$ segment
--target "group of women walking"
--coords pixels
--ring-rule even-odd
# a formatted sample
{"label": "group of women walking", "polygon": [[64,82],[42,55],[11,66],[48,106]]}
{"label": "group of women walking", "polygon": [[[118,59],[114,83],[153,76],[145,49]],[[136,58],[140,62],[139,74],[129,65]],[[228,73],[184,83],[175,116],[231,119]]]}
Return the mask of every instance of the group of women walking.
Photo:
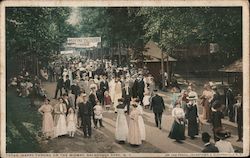
{"label": "group of women walking", "polygon": [[[76,128],[76,116],[73,108],[69,108],[67,111],[66,105],[63,102],[63,98],[59,98],[58,103],[53,106],[50,104],[50,100],[47,98],[45,98],[44,102],[38,110],[43,116],[42,126],[42,130],[44,135],[46,139],[54,138],[59,136],[66,135],[68,134],[70,137],[74,137],[74,135]],[[67,112],[67,116],[66,114]]]}
{"label": "group of women walking", "polygon": [[131,105],[131,111],[129,115],[129,120],[128,118],[129,124],[127,121],[125,114],[125,107],[123,103],[123,99],[119,99],[119,104],[117,107],[117,113],[118,113],[116,121],[116,127],[115,136],[116,140],[120,143],[124,143],[126,140],[129,144],[137,146],[142,144],[142,140],[143,142],[146,138],[145,126],[142,115],[143,115],[143,109],[139,102],[139,99],[132,100]]}

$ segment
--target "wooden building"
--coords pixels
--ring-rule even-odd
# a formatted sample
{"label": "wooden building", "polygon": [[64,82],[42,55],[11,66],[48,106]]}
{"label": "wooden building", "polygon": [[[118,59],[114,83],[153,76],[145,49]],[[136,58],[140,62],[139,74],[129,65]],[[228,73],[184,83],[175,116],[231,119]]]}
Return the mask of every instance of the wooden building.
{"label": "wooden building", "polygon": [[227,81],[228,85],[232,85],[233,87],[238,89],[241,92],[243,89],[243,72],[242,59],[239,59],[237,60],[231,64],[223,68],[219,69],[220,72],[222,72],[222,84],[226,75],[227,78]]}
{"label": "wooden building", "polygon": [[170,56],[166,56],[168,55],[160,49],[158,45],[154,42],[153,41],[149,41],[145,46],[145,48],[143,52],[143,65],[140,65],[140,64],[139,60],[131,60],[130,62],[135,64],[137,67],[146,66],[149,71],[154,77],[156,82],[160,82],[161,80],[161,62],[162,54],[163,52],[164,63],[164,67],[165,73],[167,70],[167,60],[169,63],[169,70],[171,75],[173,72],[173,66],[175,65],[172,63],[177,61],[177,60]]}

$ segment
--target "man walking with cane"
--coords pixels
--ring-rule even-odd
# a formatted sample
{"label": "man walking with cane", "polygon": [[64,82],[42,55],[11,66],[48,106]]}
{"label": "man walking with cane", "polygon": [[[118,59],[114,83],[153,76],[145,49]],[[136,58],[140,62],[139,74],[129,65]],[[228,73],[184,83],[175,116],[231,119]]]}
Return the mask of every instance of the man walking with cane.
{"label": "man walking with cane", "polygon": [[154,96],[152,97],[150,109],[151,111],[152,109],[155,115],[155,119],[156,127],[159,127],[157,128],[161,129],[161,124],[162,114],[165,109],[165,107],[164,102],[162,97],[157,94],[157,90],[155,88],[154,92]]}

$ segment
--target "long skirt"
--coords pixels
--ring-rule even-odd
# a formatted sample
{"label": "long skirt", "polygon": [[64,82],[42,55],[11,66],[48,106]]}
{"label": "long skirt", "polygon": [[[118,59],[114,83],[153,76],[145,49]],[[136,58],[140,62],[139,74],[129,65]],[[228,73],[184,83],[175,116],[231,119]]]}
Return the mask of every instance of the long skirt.
{"label": "long skirt", "polygon": [[60,114],[58,119],[57,124],[56,124],[54,129],[55,129],[54,133],[55,137],[61,136],[62,135],[66,135],[67,133],[66,118],[66,116],[61,114]]}
{"label": "long skirt", "polygon": [[202,115],[204,120],[208,120],[210,117],[210,110],[209,103],[207,99],[204,99],[203,102],[202,106],[203,104],[203,114]]}
{"label": "long skirt", "polygon": [[138,116],[138,120],[141,137],[141,140],[145,140],[146,138],[145,126],[142,116]]}
{"label": "long skirt", "polygon": [[194,137],[194,136],[199,134],[199,126],[197,122],[196,118],[192,118],[194,119],[188,119],[188,136],[193,137]]}
{"label": "long skirt", "polygon": [[123,114],[118,114],[116,122],[116,127],[115,136],[116,140],[121,141],[126,141],[126,140],[128,136],[128,126],[126,118],[127,117]]}
{"label": "long skirt", "polygon": [[142,144],[140,132],[138,121],[139,120],[130,120],[129,125],[128,139],[128,143],[132,144],[133,145],[138,145]]}
{"label": "long skirt", "polygon": [[184,124],[180,124],[175,121],[174,120],[171,131],[170,132],[168,137],[172,139],[179,140],[185,140],[185,126]]}
{"label": "long skirt", "polygon": [[45,136],[50,137],[48,136],[52,137],[53,136],[54,124],[53,118],[51,113],[49,112],[45,112],[43,116],[42,129],[42,130],[45,135]]}

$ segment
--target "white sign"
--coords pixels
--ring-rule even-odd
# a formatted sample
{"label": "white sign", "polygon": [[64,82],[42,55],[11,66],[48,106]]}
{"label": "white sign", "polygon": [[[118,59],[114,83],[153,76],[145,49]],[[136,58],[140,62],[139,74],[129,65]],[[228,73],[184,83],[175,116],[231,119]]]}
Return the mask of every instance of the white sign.
{"label": "white sign", "polygon": [[73,54],[73,50],[68,50],[66,51],[62,51],[59,53],[65,55],[68,54]]}
{"label": "white sign", "polygon": [[101,37],[87,37],[85,38],[67,38],[67,45],[68,47],[81,48],[91,48],[96,47],[99,45],[97,44],[101,42]]}

